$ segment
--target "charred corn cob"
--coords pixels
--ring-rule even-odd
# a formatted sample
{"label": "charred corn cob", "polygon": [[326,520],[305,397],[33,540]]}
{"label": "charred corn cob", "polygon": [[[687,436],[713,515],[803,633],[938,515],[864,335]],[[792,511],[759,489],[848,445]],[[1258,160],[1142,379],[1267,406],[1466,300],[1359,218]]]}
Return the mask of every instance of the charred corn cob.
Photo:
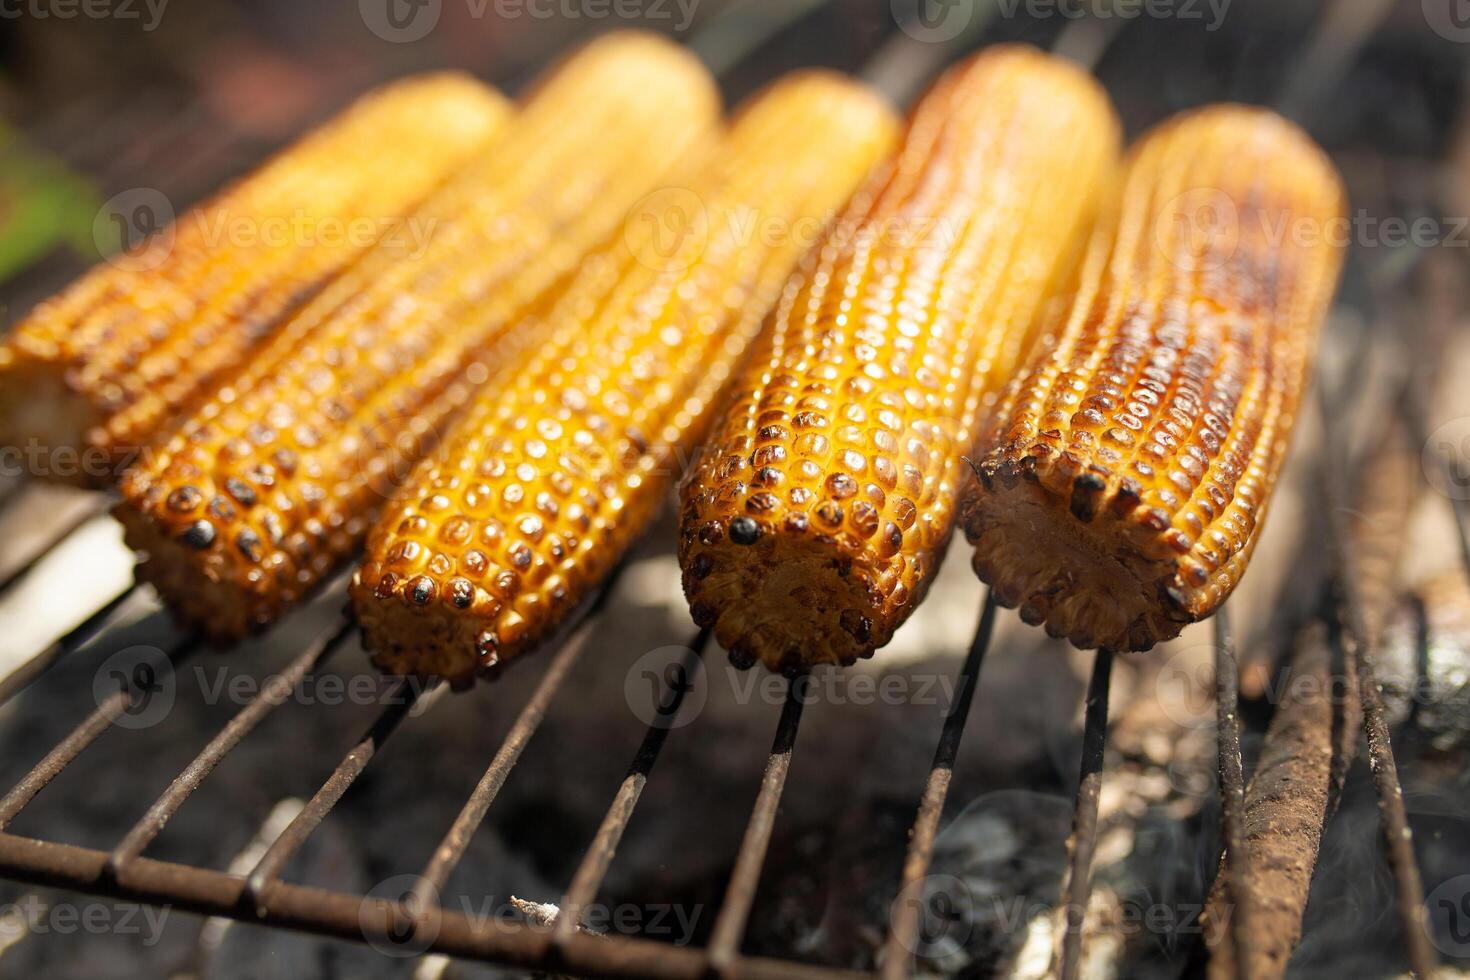
{"label": "charred corn cob", "polygon": [[411,462],[434,444],[439,427],[487,373],[479,356],[498,357],[490,348],[525,311],[569,274],[585,252],[615,231],[630,206],[678,156],[711,137],[719,116],[719,97],[707,72],[688,52],[650,35],[620,34],[602,38],[575,56],[538,89],[496,151],[462,172],[416,214],[437,228],[421,256],[408,261],[381,247],[366,257],[284,324],[243,371],[215,391],[150,458],[124,475],[119,513],[130,543],[148,555],[138,574],[155,585],[183,620],[218,640],[230,640],[271,621],[356,549],[378,509]]}
{"label": "charred corn cob", "polygon": [[97,486],[105,483],[161,426],[211,379],[240,362],[287,312],[380,240],[410,251],[421,229],[402,227],[403,219],[455,170],[489,147],[511,117],[510,103],[468,76],[441,74],[405,80],[373,93],[254,173],[124,256],[99,265],[56,298],[41,305],[0,346],[0,442],[16,444],[33,439],[47,449],[68,449],[78,464],[49,466],[39,476]]}
{"label": "charred corn cob", "polygon": [[1101,88],[1077,69],[1027,48],[1005,46],[982,54],[949,71],[918,105],[896,166],[877,175],[821,249],[818,260],[791,283],[712,438],[682,490],[680,553],[684,586],[696,623],[712,627],[736,664],[792,669],[815,663],[849,662],[885,643],[925,593],[954,521],[960,462],[988,393],[1027,348],[1043,299],[1074,261],[1117,152],[1117,121]]}
{"label": "charred corn cob", "polygon": [[1005,605],[1019,605],[1022,618],[1085,648],[1146,649],[1213,611],[1233,589],[1245,568],[1284,456],[1317,336],[1339,273],[1343,248],[1332,240],[1345,206],[1340,181],[1325,155],[1299,130],[1268,111],[1221,105],[1184,115],[1148,136],[1131,154],[1120,197],[1096,233],[1074,303],[1060,317],[1054,345],[1006,394],[962,518],[975,551],[973,566]]}
{"label": "charred corn cob", "polygon": [[798,260],[892,143],[898,122],[879,97],[857,84],[827,73],[803,73],[776,84],[745,110],[711,158],[692,173],[688,187],[655,192],[630,218],[625,236],[600,253],[545,320],[551,339],[503,369],[501,379],[485,387],[444,446],[401,490],[372,536],[351,593],[368,649],[392,672],[442,676],[461,685],[523,653],[557,627],[614,565],[655,515],[711,409]]}

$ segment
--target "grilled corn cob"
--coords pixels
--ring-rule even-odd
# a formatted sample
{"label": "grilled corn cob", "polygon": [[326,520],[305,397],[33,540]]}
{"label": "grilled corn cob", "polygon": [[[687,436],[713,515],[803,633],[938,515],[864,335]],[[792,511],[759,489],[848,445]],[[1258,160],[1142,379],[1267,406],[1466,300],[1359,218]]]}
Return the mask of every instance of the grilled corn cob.
{"label": "grilled corn cob", "polygon": [[988,393],[1027,348],[1043,299],[1080,254],[1084,234],[1117,153],[1117,121],[1100,87],[1076,68],[1024,47],[992,49],[949,71],[916,108],[902,152],[893,169],[877,175],[821,249],[818,261],[792,282],[713,436],[682,490],[680,553],[684,586],[696,623],[712,627],[736,664],[795,669],[814,663],[850,662],[884,644],[925,593],[954,522],[960,462]]}
{"label": "grilled corn cob", "polygon": [[501,379],[485,387],[445,445],[402,489],[372,536],[351,593],[367,646],[391,672],[443,676],[461,685],[523,653],[558,626],[620,558],[665,500],[678,464],[700,433],[711,408],[803,253],[893,142],[898,120],[872,91],[829,73],[801,73],[773,86],[740,115],[730,134],[683,188],[658,192],[630,217],[625,237],[603,250],[545,320],[551,339],[503,369]]}
{"label": "grilled corn cob", "polygon": [[289,320],[237,376],[221,387],[147,460],[124,475],[119,513],[131,544],[149,555],[138,575],[156,586],[183,621],[222,642],[269,623],[357,548],[386,495],[487,371],[478,360],[524,312],[571,272],[585,252],[615,231],[630,206],[679,155],[711,137],[719,117],[719,97],[707,72],[688,52],[650,35],[618,33],[592,43],[537,90],[497,150],[460,174],[417,213],[438,228],[421,257],[409,260],[377,248]]}
{"label": "grilled corn cob", "polygon": [[475,155],[486,151],[511,117],[510,103],[468,76],[441,74],[408,79],[373,93],[242,181],[181,218],[134,252],[99,265],[17,326],[0,350],[0,443],[17,444],[34,438],[43,448],[85,453],[76,466],[49,466],[37,476],[95,486],[107,483],[168,418],[221,372],[239,363],[283,316],[379,240],[412,248],[411,230],[397,224],[453,172]]}
{"label": "grilled corn cob", "polygon": [[1332,241],[1345,207],[1340,181],[1326,156],[1297,128],[1268,111],[1222,105],[1184,115],[1147,137],[1131,154],[1121,195],[1093,241],[1074,302],[1060,317],[1054,345],[1006,395],[962,515],[978,572],[1005,605],[1019,605],[1022,618],[1084,648],[1146,649],[1213,611],[1233,589],[1245,568],[1283,459],[1321,321],[1329,305],[1342,260],[1342,244]]}

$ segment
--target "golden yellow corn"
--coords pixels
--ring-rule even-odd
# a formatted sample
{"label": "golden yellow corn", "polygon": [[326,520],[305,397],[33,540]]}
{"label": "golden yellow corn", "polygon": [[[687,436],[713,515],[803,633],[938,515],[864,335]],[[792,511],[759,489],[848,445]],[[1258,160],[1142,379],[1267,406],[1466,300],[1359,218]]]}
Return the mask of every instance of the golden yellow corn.
{"label": "golden yellow corn", "polygon": [[897,164],[876,176],[822,246],[816,261],[792,281],[709,444],[683,488],[680,547],[685,589],[696,623],[712,627],[735,663],[793,670],[815,663],[848,663],[884,644],[925,593],[953,524],[961,463],[988,395],[1027,348],[1044,299],[1073,264],[1117,154],[1117,122],[1103,91],[1086,73],[1028,48],[1000,46],[950,70],[916,108]]}
{"label": "golden yellow corn", "polygon": [[192,412],[161,448],[124,476],[119,514],[131,544],[149,555],[138,575],[156,586],[185,622],[222,641],[268,623],[353,553],[405,468],[432,445],[439,428],[487,373],[478,359],[543,295],[571,272],[586,251],[617,231],[630,206],[683,154],[709,138],[719,119],[719,96],[708,73],[690,53],[648,34],[614,34],[594,42],[553,74],[536,92],[496,151],[461,173],[414,215],[436,227],[422,255],[410,260],[380,248],[337,279],[281,328],[245,369]]}
{"label": "golden yellow corn", "polygon": [[812,71],[782,80],[752,102],[687,186],[655,192],[630,217],[624,237],[601,252],[543,320],[549,339],[503,367],[500,377],[477,394],[473,407],[444,445],[401,490],[373,534],[351,593],[368,649],[387,670],[448,678],[460,686],[516,657],[556,629],[620,559],[666,499],[677,468],[703,430],[712,406],[800,258],[894,140],[898,121],[877,95],[840,76]]}
{"label": "golden yellow corn", "polygon": [[402,226],[403,219],[454,171],[490,148],[511,117],[511,103],[466,75],[440,74],[408,79],[374,92],[240,182],[192,211],[133,252],[99,265],[53,300],[41,304],[0,346],[0,444],[21,445],[32,440],[49,454],[36,476],[91,486],[104,485],[191,397],[246,356],[288,312],[379,241],[412,250],[417,228]]}
{"label": "golden yellow corn", "polygon": [[1000,407],[962,520],[975,547],[974,567],[1004,605],[1019,605],[1022,618],[1085,648],[1146,649],[1217,609],[1244,571],[1286,450],[1317,337],[1341,267],[1344,199],[1339,178],[1322,151],[1295,127],[1268,111],[1228,105],[1188,113],[1153,132],[1132,153],[1119,199],[1097,231],[1074,302],[1059,317],[1053,346],[1010,391]]}

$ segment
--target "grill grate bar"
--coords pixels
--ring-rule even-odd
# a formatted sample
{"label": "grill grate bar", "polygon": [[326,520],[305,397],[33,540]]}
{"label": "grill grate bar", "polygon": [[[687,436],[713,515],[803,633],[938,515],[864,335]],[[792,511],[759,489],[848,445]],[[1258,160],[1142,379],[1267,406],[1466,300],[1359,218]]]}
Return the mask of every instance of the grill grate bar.
{"label": "grill grate bar", "polygon": [[[4,830],[33,799],[93,742],[112,726],[116,719],[133,706],[137,692],[130,684],[107,698],[40,761],[0,802],[0,830]],[[169,656],[170,663],[176,666],[200,649],[201,641],[189,638]]]}
{"label": "grill grate bar", "polygon": [[910,974],[919,935],[922,896],[909,894],[927,875],[933,856],[939,825],[964,729],[967,721],[983,660],[991,641],[998,606],[993,593],[987,591],[980,620],[967,657],[961,669],[953,701],[945,718],[917,815],[912,826],[898,897],[892,910],[890,930],[884,953],[883,980],[900,980]]}
{"label": "grill grate bar", "polygon": [[344,645],[353,628],[352,623],[344,621],[309,646],[282,672],[274,676],[241,711],[234,716],[183,771],[128,832],[110,855],[107,870],[114,875],[121,873],[127,864],[139,856],[164,828],[183,804],[217,766],[264,717],[282,704],[301,681]]}
{"label": "grill grate bar", "polygon": [[279,878],[288,862],[322,822],[375,756],[378,751],[422,697],[435,687],[423,688],[410,678],[401,678],[387,697],[387,707],[380,713],[364,736],[345,756],[333,772],[286,828],[271,844],[247,877],[241,898],[254,908],[264,909],[268,889],[280,885]]}
{"label": "grill grate bar", "polygon": [[721,976],[732,977],[739,960],[739,948],[754,900],[764,859],[768,849],[780,800],[788,773],[803,709],[806,674],[788,680],[786,696],[756,801],[741,844],[719,914],[713,927],[708,953],[711,966]]}
{"label": "grill grate bar", "polygon": [[[393,904],[341,892],[283,882],[275,883],[269,907],[246,904],[247,884],[236,874],[139,857],[125,881],[112,880],[103,874],[107,852],[0,833],[0,862],[17,881],[154,904],[163,894],[182,911],[304,931],[358,942],[387,934],[392,926]],[[632,980],[706,980],[706,960],[700,951],[646,939],[619,937],[616,941],[579,933],[558,950],[558,966],[580,976]],[[435,928],[426,949],[447,955],[491,961],[538,972],[549,967],[543,929],[504,919],[446,911],[434,918]],[[861,980],[866,975],[761,958],[743,959],[734,980]]]}
{"label": "grill grate bar", "polygon": [[474,835],[526,746],[541,724],[552,700],[560,689],[590,638],[592,624],[588,624],[571,640],[558,649],[532,696],[523,708],[485,772],[423,871],[411,897],[421,909],[434,904],[429,893],[442,891],[455,867],[459,864]]}
{"label": "grill grate bar", "polygon": [[110,624],[111,616],[137,591],[135,586],[123,591],[110,600],[84,621],[47,648],[34,655],[0,681],[0,706],[2,706],[67,655],[79,649],[104,631]]}
{"label": "grill grate bar", "polygon": [[[1431,945],[1423,902],[1424,888],[1413,850],[1412,832],[1409,824],[1380,687],[1371,637],[1367,634],[1357,588],[1357,570],[1344,517],[1351,511],[1341,495],[1343,482],[1326,465],[1320,469],[1331,531],[1329,547],[1336,614],[1344,629],[1345,647],[1359,677],[1358,690],[1371,771],[1377,796],[1390,867],[1395,881],[1395,903],[1411,967],[1422,979],[1434,976],[1437,957]],[[1318,403],[1327,445],[1331,448],[1334,418],[1327,395],[1319,388]]]}
{"label": "grill grate bar", "polygon": [[1251,913],[1255,902],[1251,887],[1250,859],[1245,840],[1245,785],[1239,725],[1239,668],[1227,605],[1217,610],[1214,616],[1215,676],[1218,770],[1221,799],[1221,826],[1225,852],[1223,872],[1232,905],[1230,925],[1238,975],[1243,978],[1253,976],[1255,963]]}
{"label": "grill grate bar", "polygon": [[681,706],[685,695],[692,688],[688,679],[697,668],[697,662],[710,639],[710,630],[706,628],[699,631],[689,645],[688,652],[677,666],[677,672],[667,678],[668,698],[658,705],[656,722],[650,724],[626,776],[562,899],[561,912],[556,921],[554,940],[559,946],[576,933],[584,910],[594,899],[609,869],[619,844]]}
{"label": "grill grate bar", "polygon": [[1086,697],[1080,771],[1069,849],[1070,855],[1066,881],[1062,895],[1063,927],[1060,970],[1061,980],[1077,980],[1081,964],[1083,928],[1091,890],[1091,868],[1096,842],[1098,808],[1108,724],[1108,702],[1114,653],[1105,648],[1097,651]]}
{"label": "grill grate bar", "polygon": [[[98,499],[71,516],[41,543],[36,546],[14,570],[0,578],[0,596],[7,592],[48,554],[79,529],[93,519],[106,513],[109,506],[108,497],[98,494]],[[7,498],[0,506],[8,505],[13,501]],[[22,490],[10,496],[17,497],[21,496]]]}

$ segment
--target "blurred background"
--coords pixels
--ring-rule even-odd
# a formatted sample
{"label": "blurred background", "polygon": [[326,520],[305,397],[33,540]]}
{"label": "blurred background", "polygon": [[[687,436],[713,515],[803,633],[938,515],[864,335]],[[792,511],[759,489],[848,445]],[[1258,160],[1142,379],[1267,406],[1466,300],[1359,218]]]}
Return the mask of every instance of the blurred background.
{"label": "blurred background", "polygon": [[[1386,631],[1381,660],[1434,944],[1451,976],[1470,969],[1470,620],[1460,533],[1470,489],[1470,357],[1463,286],[1470,246],[1470,4],[1462,0],[1097,0],[0,0],[0,324],[7,325],[92,263],[150,230],[139,195],[159,194],[177,214],[376,84],[418,70],[459,67],[514,93],[560,52],[601,31],[640,26],[688,41],[718,70],[729,105],[788,69],[818,64],[863,74],[902,101],[948,60],[982,44],[1021,39],[1090,63],[1117,103],[1130,137],[1179,110],[1222,98],[1275,106],[1301,123],[1334,155],[1353,196],[1352,253],[1318,368],[1318,413],[1308,412],[1253,568],[1230,606],[1241,658],[1245,763],[1250,774],[1291,667],[1339,642],[1341,575],[1325,542],[1346,532],[1365,554],[1354,587]],[[748,953],[855,971],[878,966],[911,825],[957,668],[969,646],[984,595],[957,547],[930,599],[890,647],[855,670],[903,681],[901,697],[864,702],[845,688],[809,707],[743,949]],[[917,955],[922,977],[1046,976],[1079,764],[1082,698],[1092,661],[1001,614],[960,749],[931,877],[963,889],[965,906],[927,929]],[[1152,653],[1118,661],[1084,976],[1161,977],[1203,975],[1201,912],[1220,853],[1208,623]],[[508,782],[445,894],[520,919],[562,894],[644,734],[628,688],[647,656],[690,635],[665,519],[629,564],[571,681]],[[637,912],[627,932],[675,944],[705,944],[757,789],[781,700],[760,697],[713,650],[695,717],[671,736],[599,899]],[[362,945],[166,911],[157,921],[102,911],[98,928],[64,927],[56,912],[94,907],[77,896],[0,880],[0,978],[523,977],[523,972],[429,956],[388,956]],[[352,893],[386,894],[427,859],[547,667],[543,656],[464,696],[441,698],[409,717],[290,866],[287,879]],[[332,588],[268,637],[179,674],[166,719],[100,738],[11,828],[14,832],[106,850],[240,705],[218,694],[221,682],[268,678],[339,614],[342,594]],[[273,714],[185,806],[148,855],[220,869],[248,868],[383,709],[379,702],[322,699]],[[1298,978],[1408,975],[1371,782],[1358,752],[1326,828],[1303,939],[1288,972]],[[0,785],[11,786],[94,705],[94,679],[119,650],[171,641],[166,619],[146,595],[118,611],[115,626],[0,708]],[[86,503],[79,492],[51,490],[0,516],[0,571],[8,579]],[[7,611],[0,594],[0,674],[29,654],[10,625],[52,616],[46,602]],[[72,602],[104,573],[94,559],[54,570],[56,603]],[[324,672],[344,680],[370,671],[354,647]],[[1324,507],[1323,480],[1343,488],[1342,513]]]}

